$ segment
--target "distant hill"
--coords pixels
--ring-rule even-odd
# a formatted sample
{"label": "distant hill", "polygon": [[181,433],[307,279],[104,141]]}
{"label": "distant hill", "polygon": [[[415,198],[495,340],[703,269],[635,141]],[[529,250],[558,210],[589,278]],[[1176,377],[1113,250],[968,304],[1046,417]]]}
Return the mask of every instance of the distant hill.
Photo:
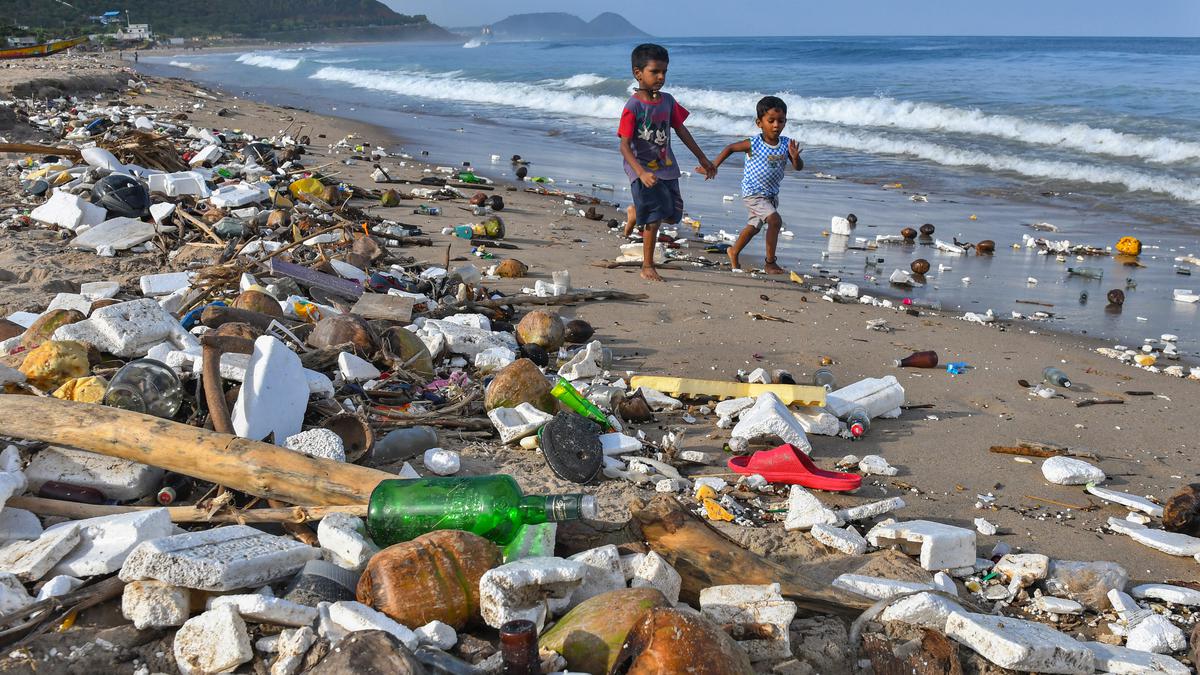
{"label": "distant hill", "polygon": [[491,25],[492,36],[496,39],[532,40],[541,39],[609,38],[648,37],[650,35],[636,27],[619,14],[608,12],[603,13],[588,22],[573,14],[558,12],[544,12],[513,15]]}
{"label": "distant hill", "polygon": [[377,0],[208,0],[189,2],[174,0],[73,0],[69,3],[56,0],[27,0],[15,2],[3,2],[8,8],[0,22],[24,26],[40,31],[62,35],[111,32],[90,19],[110,11],[120,11],[122,21],[127,17],[133,23],[148,23],[154,34],[184,37],[205,37],[215,35],[256,39],[299,40],[353,39],[357,30],[370,35],[370,39],[453,39],[452,35],[423,16],[399,14]]}

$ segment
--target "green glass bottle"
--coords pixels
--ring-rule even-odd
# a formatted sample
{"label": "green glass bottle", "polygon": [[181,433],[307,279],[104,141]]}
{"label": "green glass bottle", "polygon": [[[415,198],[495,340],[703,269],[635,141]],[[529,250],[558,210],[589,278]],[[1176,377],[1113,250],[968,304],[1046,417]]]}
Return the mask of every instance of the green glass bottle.
{"label": "green glass bottle", "polygon": [[368,508],[367,531],[374,542],[382,547],[409,540],[433,530],[456,529],[473,533],[502,545],[512,542],[522,525],[596,517],[595,497],[579,494],[540,496],[524,496],[516,481],[508,474],[472,477],[442,477],[383,480],[372,492]]}

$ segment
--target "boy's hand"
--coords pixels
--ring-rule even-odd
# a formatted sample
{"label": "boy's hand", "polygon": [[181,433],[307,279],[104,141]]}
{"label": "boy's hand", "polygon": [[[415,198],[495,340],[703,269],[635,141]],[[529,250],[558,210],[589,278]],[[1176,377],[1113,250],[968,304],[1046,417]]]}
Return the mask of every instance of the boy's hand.
{"label": "boy's hand", "polygon": [[639,175],[639,178],[645,188],[651,188],[655,186],[658,181],[657,177],[653,172],[645,171]]}
{"label": "boy's hand", "polygon": [[695,170],[705,176],[705,180],[710,180],[715,178],[717,174],[717,167],[710,161],[706,159],[702,159],[700,165]]}
{"label": "boy's hand", "polygon": [[789,155],[794,165],[799,159],[800,154],[803,150],[795,139],[791,139],[789,144],[788,151]]}

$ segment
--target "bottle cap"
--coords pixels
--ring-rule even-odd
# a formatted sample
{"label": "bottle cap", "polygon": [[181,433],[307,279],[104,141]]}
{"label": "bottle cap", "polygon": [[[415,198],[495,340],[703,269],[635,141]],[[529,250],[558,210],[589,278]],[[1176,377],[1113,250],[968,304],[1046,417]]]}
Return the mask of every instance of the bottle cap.
{"label": "bottle cap", "polygon": [[176,500],[177,496],[176,490],[169,486],[164,486],[157,492],[157,502],[163,505],[168,505],[172,503]]}
{"label": "bottle cap", "polygon": [[851,434],[854,438],[858,438],[862,437],[865,433],[865,429],[862,423],[856,422],[850,425],[849,430]]}

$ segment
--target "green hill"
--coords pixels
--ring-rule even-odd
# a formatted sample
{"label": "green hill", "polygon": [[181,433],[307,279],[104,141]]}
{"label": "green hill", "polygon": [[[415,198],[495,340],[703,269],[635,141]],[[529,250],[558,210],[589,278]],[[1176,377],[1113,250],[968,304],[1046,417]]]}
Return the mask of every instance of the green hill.
{"label": "green hill", "polygon": [[[6,33],[33,31],[61,36],[100,32],[105,29],[89,17],[119,10],[123,21],[127,12],[131,23],[148,23],[156,35],[187,37],[223,36],[253,39],[294,40],[343,39],[359,32],[373,39],[450,39],[451,35],[421,15],[398,14],[377,0],[192,0],[0,0],[0,23],[8,24]],[[22,25],[29,29],[14,29]]]}

